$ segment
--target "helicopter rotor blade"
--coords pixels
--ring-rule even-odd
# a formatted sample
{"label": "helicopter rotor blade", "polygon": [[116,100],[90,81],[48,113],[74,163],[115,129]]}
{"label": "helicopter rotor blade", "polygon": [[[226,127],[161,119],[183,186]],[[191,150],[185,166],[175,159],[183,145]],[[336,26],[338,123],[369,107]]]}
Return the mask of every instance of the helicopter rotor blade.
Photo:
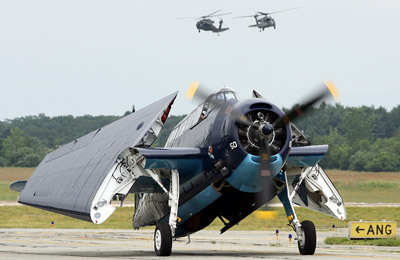
{"label": "helicopter rotor blade", "polygon": [[192,19],[196,20],[203,19],[211,17],[220,16],[231,14],[233,13],[229,13],[217,14],[219,12],[223,10],[221,9],[219,10],[218,10],[210,14],[198,17],[178,17],[175,19]]}
{"label": "helicopter rotor blade", "polygon": [[256,17],[254,16],[258,17],[260,15],[257,15],[257,13],[254,15],[248,15],[242,16],[232,17],[235,18],[243,18],[252,17]]}
{"label": "helicopter rotor blade", "polygon": [[223,10],[221,9],[219,10],[218,10],[208,15],[203,16],[200,18],[205,18],[210,17]]}
{"label": "helicopter rotor blade", "polygon": [[199,17],[178,17],[175,19],[199,19]]}
{"label": "helicopter rotor blade", "polygon": [[[268,15],[278,13],[287,11],[292,10],[298,9],[301,7],[294,7],[296,8],[291,8],[280,10],[273,12],[269,13],[265,13],[265,15]],[[259,13],[261,13],[260,11]]]}
{"label": "helicopter rotor blade", "polygon": [[222,14],[217,14],[209,16],[206,17],[211,17],[222,16],[231,14],[233,13],[224,13]]}

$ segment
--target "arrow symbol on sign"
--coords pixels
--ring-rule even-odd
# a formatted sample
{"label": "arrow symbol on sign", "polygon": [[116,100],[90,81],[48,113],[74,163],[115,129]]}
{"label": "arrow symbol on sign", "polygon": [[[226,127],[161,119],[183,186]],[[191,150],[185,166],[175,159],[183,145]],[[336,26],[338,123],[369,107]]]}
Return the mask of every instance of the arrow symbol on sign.
{"label": "arrow symbol on sign", "polygon": [[356,226],[358,227],[356,229],[357,233],[361,233],[358,231],[363,231],[366,229],[361,229],[360,226]]}

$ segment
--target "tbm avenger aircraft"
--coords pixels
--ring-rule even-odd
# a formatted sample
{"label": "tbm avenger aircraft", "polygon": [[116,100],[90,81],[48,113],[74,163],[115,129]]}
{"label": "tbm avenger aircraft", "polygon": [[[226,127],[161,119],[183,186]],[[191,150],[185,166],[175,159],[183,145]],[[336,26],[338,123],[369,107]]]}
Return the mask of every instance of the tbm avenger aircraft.
{"label": "tbm avenger aircraft", "polygon": [[222,18],[220,18],[219,23],[219,27],[214,26],[215,22],[211,19],[208,18],[218,16],[220,17],[231,13],[216,14],[221,11],[223,10],[219,10],[207,15],[199,17],[181,17],[177,19],[191,19],[200,20],[196,22],[196,27],[198,30],[200,34],[201,30],[207,31],[211,31],[219,36],[219,33],[224,31],[229,30],[229,27],[222,27],[223,22]]}
{"label": "tbm avenger aircraft", "polygon": [[[257,12],[253,15],[249,15],[236,17],[235,18],[254,17],[257,24],[249,25],[249,27],[258,27],[260,30],[260,32],[266,30],[264,29],[270,27],[274,27],[274,29],[276,29],[276,25],[275,20],[269,15],[277,13],[291,10],[300,8],[299,7],[293,8],[282,10],[269,13],[263,12]],[[261,17],[261,18],[258,17],[262,16]]]}
{"label": "tbm avenger aircraft", "polygon": [[134,229],[155,225],[154,248],[157,255],[166,256],[171,254],[173,238],[184,237],[203,229],[217,218],[221,220],[223,233],[277,196],[283,204],[290,225],[295,232],[300,254],[314,254],[316,246],[316,231],[313,223],[307,220],[300,222],[295,213],[294,203],[342,219],[346,218],[346,211],[341,197],[318,163],[328,149],[328,145],[311,145],[310,141],[291,121],[306,112],[312,105],[337,92],[332,82],[327,84],[319,93],[286,114],[255,91],[252,99],[240,100],[235,92],[228,88],[223,88],[207,96],[198,83],[192,83],[187,95],[193,98],[200,98],[201,102],[196,109],[187,115],[172,131],[164,148],[151,148],[166,121],[177,92],[69,143],[48,154],[34,171],[28,181],[19,181],[12,184],[11,189],[21,192],[17,202],[98,224],[107,220],[116,208],[111,203],[116,196],[122,197],[121,204],[129,193],[135,193],[135,209],[132,222]]}

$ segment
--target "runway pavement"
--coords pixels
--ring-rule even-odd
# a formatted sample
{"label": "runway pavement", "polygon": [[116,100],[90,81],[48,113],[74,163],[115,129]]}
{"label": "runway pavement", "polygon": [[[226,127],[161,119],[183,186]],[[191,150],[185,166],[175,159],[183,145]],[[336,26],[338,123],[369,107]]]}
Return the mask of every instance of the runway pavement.
{"label": "runway pavement", "polygon": [[[153,230],[87,230],[37,229],[0,229],[0,259],[27,259],[31,260],[42,259],[66,259],[70,260],[83,259],[163,259],[156,257],[153,248]],[[297,244],[294,240],[290,246],[288,236],[290,232],[294,236],[294,232],[281,231],[277,240],[275,231],[229,231],[221,235],[216,231],[201,231],[191,236],[191,243],[187,244],[187,238],[182,238],[174,242],[171,256],[165,259],[235,259],[239,258],[256,259],[343,259],[400,259],[400,248],[388,247],[348,246],[333,246],[325,245],[324,241],[327,236],[347,236],[347,229],[341,229],[334,231],[317,231],[318,243],[315,256],[302,256],[298,253]]]}

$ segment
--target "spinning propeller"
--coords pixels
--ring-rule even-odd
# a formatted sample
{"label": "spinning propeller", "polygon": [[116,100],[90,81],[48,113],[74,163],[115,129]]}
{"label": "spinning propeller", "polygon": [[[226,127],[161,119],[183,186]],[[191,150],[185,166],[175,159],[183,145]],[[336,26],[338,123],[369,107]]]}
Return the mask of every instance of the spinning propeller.
{"label": "spinning propeller", "polygon": [[[270,123],[268,118],[264,118],[264,114],[260,114],[258,120],[251,122],[247,116],[229,106],[224,106],[224,104],[217,103],[214,98],[209,100],[212,105],[221,109],[225,109],[226,114],[240,125],[244,125],[253,128],[261,141],[259,152],[260,160],[260,165],[259,172],[262,191],[257,193],[256,202],[261,205],[265,203],[265,197],[272,198],[274,197],[276,188],[274,182],[271,178],[272,174],[271,169],[271,158],[272,154],[270,141],[273,136],[276,129],[283,127],[288,123],[303,115],[305,113],[315,104],[329,97],[333,97],[334,99],[338,99],[339,93],[332,81],[326,81],[309,97],[305,99],[298,105],[292,109],[283,117],[279,117]],[[198,82],[193,82],[190,86],[186,94],[186,97],[191,100],[196,99],[203,102],[213,93]],[[260,97],[262,96],[255,91],[255,97]]]}

